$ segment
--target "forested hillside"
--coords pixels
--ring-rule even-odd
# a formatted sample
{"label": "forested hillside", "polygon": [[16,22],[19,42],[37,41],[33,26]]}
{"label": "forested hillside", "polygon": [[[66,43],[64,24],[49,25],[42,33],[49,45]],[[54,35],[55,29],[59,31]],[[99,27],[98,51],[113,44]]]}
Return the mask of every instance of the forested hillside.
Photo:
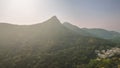
{"label": "forested hillside", "polygon": [[[98,50],[105,50],[110,49],[114,47],[119,47],[119,44],[112,42],[109,40],[104,39],[92,36],[87,32],[86,33],[85,31],[86,35],[81,35],[84,33],[79,33],[79,28],[77,28],[78,30],[76,31],[71,28],[72,29],[70,29],[63,24],[58,20],[56,16],[55,16],[50,19],[42,23],[31,25],[20,25],[22,26],[9,24],[1,23],[0,26],[0,68],[99,68],[104,67],[104,64],[107,65],[107,63],[101,62],[100,63],[95,60],[98,57],[95,51]],[[109,65],[111,65],[111,68],[114,68],[114,67],[120,65],[118,64],[111,64],[115,62],[114,61],[110,61]],[[95,66],[99,64],[101,64],[101,66]],[[107,67],[107,66],[104,68],[110,68],[109,66]],[[120,62],[120,61],[116,61],[119,62]]]}

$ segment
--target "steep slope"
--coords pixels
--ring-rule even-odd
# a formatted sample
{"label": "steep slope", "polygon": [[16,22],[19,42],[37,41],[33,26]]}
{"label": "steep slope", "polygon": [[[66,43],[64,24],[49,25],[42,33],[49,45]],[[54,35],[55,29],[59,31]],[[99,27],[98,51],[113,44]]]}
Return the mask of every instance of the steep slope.
{"label": "steep slope", "polygon": [[78,27],[67,22],[64,22],[63,25],[69,29],[80,34],[80,35],[87,36],[91,36],[93,35],[88,32],[83,30]]}

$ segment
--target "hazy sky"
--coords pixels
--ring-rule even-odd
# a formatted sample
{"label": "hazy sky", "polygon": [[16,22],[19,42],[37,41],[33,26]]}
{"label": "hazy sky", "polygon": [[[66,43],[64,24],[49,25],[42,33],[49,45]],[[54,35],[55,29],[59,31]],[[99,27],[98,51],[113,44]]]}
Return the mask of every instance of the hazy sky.
{"label": "hazy sky", "polygon": [[15,24],[21,24],[19,25],[26,24],[32,24],[39,23],[46,20],[55,15],[62,21],[60,22],[62,22],[66,21],[79,26],[81,27],[96,28],[104,28],[106,29],[120,31],[120,0],[0,0],[0,22],[5,22]]}

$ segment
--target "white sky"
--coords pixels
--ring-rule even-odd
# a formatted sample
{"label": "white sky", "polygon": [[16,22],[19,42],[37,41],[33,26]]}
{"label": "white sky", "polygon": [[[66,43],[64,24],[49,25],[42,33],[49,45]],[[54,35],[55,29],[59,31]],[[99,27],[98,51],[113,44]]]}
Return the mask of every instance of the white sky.
{"label": "white sky", "polygon": [[94,28],[102,28],[111,30],[115,30],[120,32],[120,0],[0,0],[0,22],[11,23],[13,24],[26,25],[40,23],[46,20],[55,15],[59,18],[61,22],[67,21],[73,24],[81,27]]}
{"label": "white sky", "polygon": [[0,11],[0,22],[5,22],[9,23],[22,25],[33,24],[38,23],[44,21],[53,16],[57,14],[51,10],[50,9],[50,8],[52,4],[48,3],[50,0],[0,0],[1,3],[0,8],[2,11]]}

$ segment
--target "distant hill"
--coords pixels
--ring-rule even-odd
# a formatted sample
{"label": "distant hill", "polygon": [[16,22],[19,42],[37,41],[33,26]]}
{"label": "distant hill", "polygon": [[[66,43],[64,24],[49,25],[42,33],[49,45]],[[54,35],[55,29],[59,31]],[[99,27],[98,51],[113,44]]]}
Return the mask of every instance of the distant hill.
{"label": "distant hill", "polygon": [[62,24],[64,25],[64,26],[73,31],[81,35],[86,36],[91,36],[93,35],[88,32],[82,29],[81,29],[78,27],[67,22],[66,22]]}
{"label": "distant hill", "polygon": [[97,37],[107,39],[112,39],[116,37],[120,37],[120,33],[114,31],[110,31],[103,29],[96,29],[98,28],[89,29],[85,28],[87,29],[82,29],[90,33],[91,34],[92,34]]}
{"label": "distant hill", "polygon": [[55,15],[48,20],[42,23],[40,23],[32,25],[15,25],[3,23],[0,24],[0,68],[78,68],[79,65],[79,68],[86,68],[87,65],[91,59],[96,57],[95,50],[99,50],[108,49],[112,47],[116,47],[117,45],[117,44],[108,40],[96,37],[97,33],[94,37],[93,34],[88,31],[90,29],[81,29],[75,26],[68,23],[61,24],[61,23]]}
{"label": "distant hill", "polygon": [[120,38],[120,33],[119,32],[104,30],[106,29],[94,28],[89,29],[87,28],[80,28],[76,26],[66,22],[62,24],[69,29],[74,31],[80,34],[80,35],[87,36],[95,37],[105,39],[111,40],[115,42],[120,42],[119,40]]}

